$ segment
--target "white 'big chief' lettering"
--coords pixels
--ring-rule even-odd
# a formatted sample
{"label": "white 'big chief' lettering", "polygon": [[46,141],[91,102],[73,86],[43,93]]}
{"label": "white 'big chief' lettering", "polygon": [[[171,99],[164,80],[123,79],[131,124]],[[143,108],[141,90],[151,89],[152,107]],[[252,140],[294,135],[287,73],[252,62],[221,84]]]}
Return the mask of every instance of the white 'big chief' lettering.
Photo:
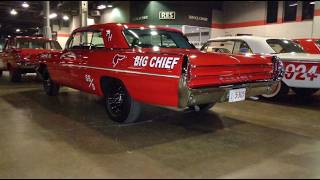
{"label": "white 'big chief' lettering", "polygon": [[135,56],[134,59],[134,66],[137,67],[146,67],[147,65],[152,68],[167,69],[174,69],[175,65],[177,65],[178,62],[180,58],[178,57],[159,57],[153,56],[149,61],[149,56]]}

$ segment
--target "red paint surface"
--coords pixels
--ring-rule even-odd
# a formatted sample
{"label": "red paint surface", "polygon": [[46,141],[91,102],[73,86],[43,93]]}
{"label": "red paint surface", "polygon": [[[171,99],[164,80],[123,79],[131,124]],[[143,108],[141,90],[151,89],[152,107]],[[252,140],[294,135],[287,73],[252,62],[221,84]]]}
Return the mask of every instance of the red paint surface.
{"label": "red paint surface", "polygon": [[[78,29],[73,32],[89,30],[97,30],[102,31],[102,36],[107,49],[91,50],[65,50],[61,52],[51,53],[51,58],[47,60],[48,69],[53,80],[60,84],[101,96],[103,96],[100,81],[102,77],[110,77],[118,79],[122,81],[130,94],[134,99],[145,103],[168,106],[178,106],[178,89],[182,71],[183,56],[188,56],[191,67],[191,78],[188,84],[189,88],[214,87],[221,85],[250,82],[257,80],[268,80],[272,78],[272,56],[261,56],[253,55],[249,57],[242,55],[233,55],[213,53],[203,53],[196,49],[168,48],[162,48],[156,52],[149,48],[129,48],[129,47],[122,33],[124,25],[111,24],[96,25]],[[172,69],[161,69],[148,66],[140,67],[134,66],[134,60],[136,56],[141,56],[148,57],[149,61],[152,57],[168,57],[179,58],[176,66]],[[93,78],[96,89],[92,89],[84,79],[88,75]],[[125,24],[129,28],[149,28],[149,26]],[[107,42],[106,33],[107,29],[112,31],[112,40]],[[126,56],[115,65],[113,60],[115,56],[121,57]],[[154,27],[157,29],[181,32],[170,28]],[[63,57],[68,53],[73,53],[73,57],[69,56]],[[176,78],[168,77],[162,76],[173,76]],[[146,64],[150,65],[150,61]]]}
{"label": "red paint surface", "polygon": [[295,39],[295,42],[299,43],[303,48],[306,52],[313,54],[320,54],[320,50],[319,46],[314,42],[318,39],[314,39],[310,38],[311,39]]}

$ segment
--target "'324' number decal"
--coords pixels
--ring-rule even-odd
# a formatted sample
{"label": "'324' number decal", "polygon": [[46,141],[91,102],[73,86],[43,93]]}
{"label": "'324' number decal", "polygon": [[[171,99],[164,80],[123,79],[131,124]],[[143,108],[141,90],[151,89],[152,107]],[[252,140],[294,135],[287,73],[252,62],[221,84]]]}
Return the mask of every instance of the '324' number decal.
{"label": "'324' number decal", "polygon": [[315,65],[313,65],[309,67],[305,66],[307,65],[301,64],[297,65],[293,64],[287,64],[285,72],[286,70],[285,78],[289,80],[289,79],[298,80],[306,80],[313,81],[318,78],[317,70],[317,66]]}

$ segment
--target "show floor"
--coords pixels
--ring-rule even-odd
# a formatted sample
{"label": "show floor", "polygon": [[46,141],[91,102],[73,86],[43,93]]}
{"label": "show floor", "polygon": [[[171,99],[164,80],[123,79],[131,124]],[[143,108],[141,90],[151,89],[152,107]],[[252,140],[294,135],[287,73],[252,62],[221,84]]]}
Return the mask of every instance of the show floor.
{"label": "show floor", "polygon": [[100,99],[94,96],[69,89],[64,87],[59,97],[49,97],[45,95],[40,84],[31,77],[24,78],[22,83],[10,83],[7,76],[0,78],[0,178],[320,178],[320,93],[302,102],[293,94],[277,102],[263,100],[234,103],[221,103],[212,108],[210,112],[201,115],[190,113],[186,113],[150,106],[145,106],[139,123],[128,125],[120,125],[108,119]]}

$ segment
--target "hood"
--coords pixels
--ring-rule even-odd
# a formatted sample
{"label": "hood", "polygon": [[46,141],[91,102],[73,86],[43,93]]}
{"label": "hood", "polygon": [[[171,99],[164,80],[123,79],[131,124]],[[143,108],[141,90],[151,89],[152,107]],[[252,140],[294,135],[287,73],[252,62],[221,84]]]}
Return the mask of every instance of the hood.
{"label": "hood", "polygon": [[319,61],[320,63],[320,55],[315,54],[303,53],[282,53],[278,54],[274,54],[282,60],[285,61]]}

